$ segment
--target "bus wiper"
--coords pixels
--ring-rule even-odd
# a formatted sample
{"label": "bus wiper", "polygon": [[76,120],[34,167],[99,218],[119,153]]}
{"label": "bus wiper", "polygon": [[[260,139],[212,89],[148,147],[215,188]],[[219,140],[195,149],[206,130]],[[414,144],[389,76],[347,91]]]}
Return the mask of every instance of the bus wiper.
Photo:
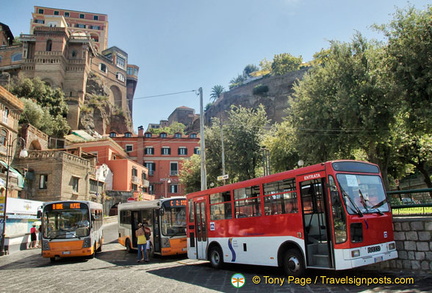
{"label": "bus wiper", "polygon": [[384,215],[384,213],[377,208],[381,206],[385,203],[386,203],[386,199],[383,200],[377,204],[371,207],[372,209],[376,209],[378,214],[380,215]]}
{"label": "bus wiper", "polygon": [[358,214],[358,216],[363,217],[363,214],[355,203],[351,198],[342,187],[341,189],[344,197],[347,197],[349,201],[354,208],[351,207],[351,208],[354,212]]}
{"label": "bus wiper", "polygon": [[366,211],[367,212],[368,212],[368,208],[367,203],[368,200],[364,197],[361,191],[361,189],[359,189],[359,194],[361,198],[361,202]]}

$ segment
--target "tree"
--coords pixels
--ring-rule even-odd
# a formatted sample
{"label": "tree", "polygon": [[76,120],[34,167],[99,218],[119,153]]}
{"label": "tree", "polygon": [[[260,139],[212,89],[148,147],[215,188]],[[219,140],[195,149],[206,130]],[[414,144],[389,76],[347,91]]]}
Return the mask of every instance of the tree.
{"label": "tree", "polygon": [[245,78],[249,78],[252,77],[251,73],[258,71],[259,69],[259,67],[253,64],[250,64],[246,66],[243,71],[243,75]]}
{"label": "tree", "polygon": [[169,135],[174,135],[172,134],[179,133],[184,134],[184,130],[186,127],[185,125],[179,122],[174,122],[170,125],[165,127],[159,128],[153,128],[149,129],[149,132],[153,133],[151,134],[156,134],[165,133]]}
{"label": "tree", "polygon": [[245,77],[244,76],[239,74],[236,78],[231,79],[229,86],[229,89],[232,89],[239,86],[243,84],[245,80]]}
{"label": "tree", "polygon": [[395,122],[394,114],[397,104],[393,96],[389,94],[389,84],[383,80],[381,57],[383,52],[379,45],[368,41],[357,33],[351,43],[332,42],[326,59],[321,66],[313,68],[305,76],[294,88],[294,95],[290,102],[292,109],[290,113],[289,120],[295,129],[296,137],[296,148],[301,159],[310,164],[332,159],[353,158],[363,153],[369,161],[376,163],[380,166],[385,178],[391,161],[391,143],[392,135],[391,130]]}
{"label": "tree", "polygon": [[287,53],[282,53],[284,54],[278,54],[274,56],[273,62],[271,66],[272,72],[272,74],[277,75],[281,75],[300,69],[300,65],[302,64],[302,57],[296,57],[292,55]]}
{"label": "tree", "polygon": [[[58,137],[62,137],[70,131],[70,128],[67,122],[66,116],[67,118],[68,108],[64,97],[64,93],[58,88],[53,88],[38,78],[33,79],[25,78],[14,79],[14,81],[12,85],[11,92],[17,96],[23,99],[25,107],[24,111],[20,119],[20,123],[29,123],[33,125],[51,136]],[[40,116],[42,112],[44,114]]]}
{"label": "tree", "polygon": [[222,94],[225,90],[223,86],[221,85],[215,85],[212,89],[211,91],[210,98],[212,102],[215,102]]}
{"label": "tree", "polygon": [[392,82],[394,99],[399,101],[398,124],[395,151],[401,161],[413,165],[424,177],[427,187],[432,188],[430,169],[431,153],[430,143],[432,134],[432,110],[430,106],[432,102],[432,35],[430,29],[430,21],[432,17],[432,6],[429,5],[425,10],[419,11],[411,7],[404,10],[397,10],[392,21],[388,24],[375,27],[383,32],[388,40],[384,65],[388,79]]}
{"label": "tree", "polygon": [[269,121],[268,121],[263,104],[255,109],[251,109],[239,106],[240,107],[233,106],[228,113],[228,121],[224,133],[224,137],[226,140],[226,168],[229,173],[230,177],[234,178],[238,181],[241,181],[257,177],[257,167],[261,166],[262,158],[262,139],[265,131],[265,127]]}
{"label": "tree", "polygon": [[297,166],[299,159],[298,151],[296,149],[295,135],[295,131],[291,124],[287,121],[283,121],[282,123],[275,123],[272,128],[264,137],[263,141],[263,145],[269,150],[270,156],[270,160],[271,170],[275,173],[293,169]]}
{"label": "tree", "polygon": [[192,155],[189,160],[183,160],[182,167],[179,172],[179,178],[180,182],[184,187],[185,193],[189,193],[201,190],[201,181],[200,177],[201,173],[200,168],[201,164],[200,155]]}

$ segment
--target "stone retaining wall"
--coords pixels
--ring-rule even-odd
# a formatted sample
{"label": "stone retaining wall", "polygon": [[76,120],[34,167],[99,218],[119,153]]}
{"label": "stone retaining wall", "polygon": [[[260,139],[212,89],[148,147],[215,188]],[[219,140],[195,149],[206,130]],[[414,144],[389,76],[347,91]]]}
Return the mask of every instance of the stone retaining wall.
{"label": "stone retaining wall", "polygon": [[393,217],[395,240],[399,258],[378,264],[375,266],[385,269],[424,270],[430,272],[432,269],[432,217]]}

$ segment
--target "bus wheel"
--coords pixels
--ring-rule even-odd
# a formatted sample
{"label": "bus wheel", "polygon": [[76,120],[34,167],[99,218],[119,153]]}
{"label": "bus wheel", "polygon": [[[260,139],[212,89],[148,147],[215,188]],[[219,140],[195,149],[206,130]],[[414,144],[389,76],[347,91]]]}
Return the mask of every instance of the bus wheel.
{"label": "bus wheel", "polygon": [[125,247],[126,245],[126,249],[128,253],[132,253],[132,249],[131,244],[129,239],[127,239],[126,242]]}
{"label": "bus wheel", "polygon": [[300,252],[296,249],[291,249],[286,252],[284,259],[284,269],[286,274],[291,276],[298,277],[304,274],[305,270],[305,266],[304,262],[303,257]]}
{"label": "bus wheel", "polygon": [[56,261],[56,257],[51,257],[50,260],[51,263],[54,263]]}
{"label": "bus wheel", "polygon": [[213,246],[210,248],[209,257],[210,263],[213,268],[220,269],[223,265],[223,255],[221,250],[219,246]]}

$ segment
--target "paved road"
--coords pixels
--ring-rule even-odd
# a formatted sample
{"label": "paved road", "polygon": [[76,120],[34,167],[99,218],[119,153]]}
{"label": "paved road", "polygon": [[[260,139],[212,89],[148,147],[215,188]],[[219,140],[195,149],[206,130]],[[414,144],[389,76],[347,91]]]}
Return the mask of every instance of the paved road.
{"label": "paved road", "polygon": [[[66,292],[191,292],[195,293],[200,292],[432,292],[432,274],[426,275],[414,275],[409,273],[385,272],[362,270],[338,272],[318,271],[309,272],[305,279],[296,279],[299,283],[311,280],[312,284],[287,284],[288,280],[280,270],[274,268],[250,266],[230,265],[221,270],[215,270],[210,267],[207,262],[190,260],[185,258],[156,258],[147,264],[136,264],[136,255],[127,253],[124,248],[116,242],[117,224],[109,224],[104,232],[106,242],[101,253],[94,259],[89,260],[69,259],[60,260],[54,263],[40,256],[40,250],[30,250],[17,252],[10,255],[0,257],[0,292]],[[394,284],[380,285],[364,285],[322,284],[337,280],[341,282],[358,281],[362,278],[369,278],[373,280],[395,281],[399,277],[413,277],[415,283],[411,285],[398,285]],[[231,283],[231,278],[238,273],[243,274],[245,283],[242,288],[235,288]],[[383,276],[389,279],[375,279]],[[262,281],[257,285],[253,284],[259,280]]]}

